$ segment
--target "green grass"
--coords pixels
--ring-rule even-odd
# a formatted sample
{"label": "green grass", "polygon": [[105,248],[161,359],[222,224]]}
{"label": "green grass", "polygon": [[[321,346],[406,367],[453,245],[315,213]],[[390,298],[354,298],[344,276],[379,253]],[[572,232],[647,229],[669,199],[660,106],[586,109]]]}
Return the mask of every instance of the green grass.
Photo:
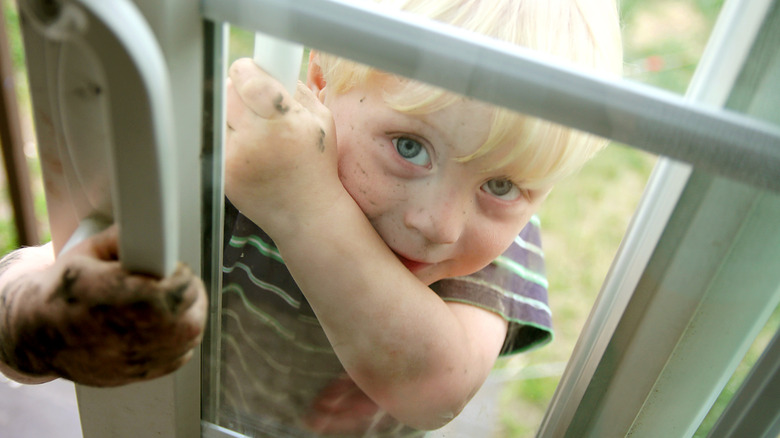
{"label": "green grass", "polygon": [[[12,217],[11,220],[4,215],[0,220],[0,257],[17,247],[17,236]],[[10,202],[7,198],[5,189],[3,192],[4,197],[0,198],[0,203],[7,206]]]}
{"label": "green grass", "polygon": [[3,13],[5,17],[5,25],[8,36],[9,47],[11,52],[11,59],[17,71],[18,72],[22,72],[25,61],[22,39],[18,36],[20,35],[19,20],[16,4],[11,0],[3,0]]}
{"label": "green grass", "polygon": [[650,2],[639,0],[622,0],[621,5],[621,18],[624,28],[624,39],[626,70],[626,78],[646,83],[678,93],[684,93],[702,53],[713,24],[724,0],[663,0]]}

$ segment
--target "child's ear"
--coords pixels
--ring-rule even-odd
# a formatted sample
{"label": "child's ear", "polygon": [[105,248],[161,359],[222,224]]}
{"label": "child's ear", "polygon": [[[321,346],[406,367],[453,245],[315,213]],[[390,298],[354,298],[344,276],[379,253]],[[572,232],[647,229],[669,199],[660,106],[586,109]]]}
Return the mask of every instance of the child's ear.
{"label": "child's ear", "polygon": [[322,100],[325,94],[320,92],[324,89],[326,85],[319,62],[319,56],[318,52],[311,50],[309,54],[309,59],[307,75],[307,86]]}

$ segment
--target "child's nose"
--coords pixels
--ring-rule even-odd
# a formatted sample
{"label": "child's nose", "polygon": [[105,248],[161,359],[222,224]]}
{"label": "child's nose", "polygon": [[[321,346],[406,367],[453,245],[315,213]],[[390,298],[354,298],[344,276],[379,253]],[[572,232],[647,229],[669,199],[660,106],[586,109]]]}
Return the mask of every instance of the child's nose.
{"label": "child's nose", "polygon": [[458,208],[457,203],[444,200],[436,202],[430,202],[424,205],[413,206],[408,209],[405,216],[405,225],[409,228],[417,230],[423,237],[431,243],[440,244],[450,244],[456,242],[460,237],[463,231],[465,225],[467,212],[463,208]]}

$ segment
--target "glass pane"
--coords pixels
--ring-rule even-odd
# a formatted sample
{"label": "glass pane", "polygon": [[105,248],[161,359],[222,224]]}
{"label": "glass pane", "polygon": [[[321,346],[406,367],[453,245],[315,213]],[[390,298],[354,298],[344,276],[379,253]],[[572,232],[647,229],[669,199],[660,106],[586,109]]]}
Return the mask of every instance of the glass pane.
{"label": "glass pane", "polygon": [[[616,143],[597,156],[577,176],[560,182],[540,211],[551,295],[550,304],[556,319],[556,340],[550,345],[535,351],[502,358],[481,393],[477,396],[473,416],[468,410],[442,434],[477,430],[484,436],[531,436],[535,431],[630,218],[655,160],[653,156]],[[275,336],[287,336],[285,329],[269,319],[266,311],[259,309],[247,289],[228,282],[221,296],[226,304],[222,314],[224,331],[221,338],[222,358],[229,362],[220,367],[219,404],[214,420],[219,425],[250,434],[286,430],[284,423],[298,423],[319,394],[311,387],[330,388],[329,382],[337,382],[341,370],[335,356],[314,362],[329,369],[316,385],[306,384],[306,393],[292,417],[285,419],[280,406],[290,402],[294,394],[275,389],[252,378],[260,361],[284,374],[288,372],[286,363],[279,363],[280,356],[291,355],[291,348],[263,343]],[[627,77],[682,93],[698,60],[721,2],[668,1],[651,3],[622,1]],[[249,234],[238,236],[226,236],[227,251],[238,251],[231,260],[225,259],[225,270],[246,269],[239,259],[248,251],[263,251],[270,260],[280,257],[273,249]],[[251,56],[253,33],[233,27],[231,33],[231,62],[239,56]],[[312,324],[314,316],[308,309],[306,315],[293,315],[303,324]],[[265,383],[280,384],[279,375],[266,378]],[[274,291],[286,300],[298,303],[299,299]],[[302,349],[319,349],[304,341]],[[256,278],[260,288],[273,289]],[[577,217],[577,227],[571,226],[571,217]],[[274,333],[256,334],[269,328]],[[319,342],[328,342],[318,333]]]}
{"label": "glass pane", "polygon": [[[502,437],[533,437],[540,423],[625,232],[657,157],[614,142],[584,167],[576,176],[558,185],[540,210],[550,288],[550,303],[553,311],[556,339],[549,346],[534,352],[505,359],[498,364],[497,376],[512,376],[500,390],[501,413],[496,435]],[[683,0],[657,2],[621,1],[626,78],[683,94],[692,76],[723,2],[705,2]],[[572,226],[571,217],[577,217],[577,226]]]}
{"label": "glass pane", "polygon": [[780,307],[777,307],[770,319],[758,335],[731,378],[719,396],[709,412],[694,435],[694,438],[701,438],[709,436],[709,433],[741,386],[747,376],[780,328]]}

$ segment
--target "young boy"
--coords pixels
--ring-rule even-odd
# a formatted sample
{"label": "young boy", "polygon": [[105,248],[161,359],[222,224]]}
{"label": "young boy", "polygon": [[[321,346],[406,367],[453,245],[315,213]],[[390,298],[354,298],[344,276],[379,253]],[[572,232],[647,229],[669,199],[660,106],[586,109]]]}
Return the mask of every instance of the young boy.
{"label": "young boy", "polygon": [[[517,351],[545,337],[532,326],[540,322],[534,311],[546,312],[543,286],[534,298],[533,281],[520,282],[517,274],[532,257],[527,251],[516,261],[511,256],[523,249],[510,247],[556,181],[577,169],[603,145],[602,140],[313,51],[310,58],[307,84],[293,98],[249,60],[238,60],[230,69],[226,163],[226,195],[239,212],[232,226],[224,263],[221,422],[249,434],[322,432],[349,435],[406,436],[442,426],[455,417],[482,384],[499,354]],[[616,74],[621,69],[620,40],[615,5],[607,1],[536,1],[532,0],[472,1],[411,0],[384,3],[575,61],[582,66]]]}
{"label": "young boy", "polygon": [[[574,171],[604,144],[585,135],[315,52],[311,57],[307,82],[312,91],[300,87],[294,99],[249,61],[238,61],[231,69],[228,105],[226,193],[237,209],[224,264],[221,423],[257,435],[307,436],[311,431],[344,435],[407,436],[448,423],[463,407],[485,380],[497,357],[546,340],[545,288],[516,274],[542,261],[513,243],[556,180]],[[387,1],[389,5],[562,57],[603,72],[617,72],[621,64],[616,7],[610,0],[457,0]],[[14,316],[23,313],[8,307],[0,335],[14,332]],[[186,309],[199,309],[201,301],[192,297]],[[537,231],[533,226],[525,231],[527,241]]]}

